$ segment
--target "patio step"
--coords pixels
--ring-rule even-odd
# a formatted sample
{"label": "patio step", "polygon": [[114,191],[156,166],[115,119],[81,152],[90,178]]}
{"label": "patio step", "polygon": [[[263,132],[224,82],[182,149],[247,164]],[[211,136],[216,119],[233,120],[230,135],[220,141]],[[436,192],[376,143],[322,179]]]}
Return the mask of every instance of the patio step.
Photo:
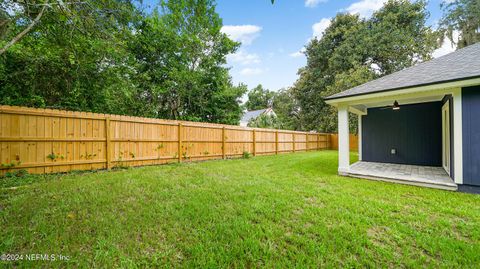
{"label": "patio step", "polygon": [[408,180],[396,178],[381,177],[372,175],[360,174],[349,172],[347,176],[355,178],[367,179],[372,180],[387,182],[394,183],[409,185],[424,187],[439,189],[451,191],[457,191],[458,187],[454,182],[437,182],[418,180]]}

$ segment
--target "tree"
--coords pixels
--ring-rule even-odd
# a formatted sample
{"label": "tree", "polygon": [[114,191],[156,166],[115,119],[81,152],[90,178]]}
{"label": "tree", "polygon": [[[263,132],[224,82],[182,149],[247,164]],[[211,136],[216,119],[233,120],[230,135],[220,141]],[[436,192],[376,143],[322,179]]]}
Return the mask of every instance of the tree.
{"label": "tree", "polygon": [[273,109],[277,116],[277,122],[281,129],[294,130],[300,129],[297,124],[298,120],[299,108],[296,102],[294,95],[290,89],[281,89],[277,92],[276,92],[273,98]]}
{"label": "tree", "polygon": [[[131,78],[133,71],[131,60],[125,45],[128,40],[133,37],[133,25],[141,14],[130,1],[103,0],[84,3],[89,7],[84,9],[80,5],[66,3],[68,10],[82,16],[83,20],[72,20],[72,17],[45,10],[40,23],[7,50],[0,58],[0,102],[4,104],[63,108],[98,112],[134,114],[130,109],[132,93],[135,86]],[[24,4],[23,9],[30,12],[20,12],[21,19],[26,14],[34,14],[32,10],[46,7],[39,4],[46,4],[50,2],[32,1],[18,1]],[[9,23],[9,29],[5,35],[12,36],[24,29],[23,23]]]}
{"label": "tree", "polygon": [[137,37],[131,46],[139,65],[138,79],[141,103],[147,104],[145,114],[152,116],[164,118],[237,124],[241,116],[240,98],[246,90],[243,85],[233,86],[228,70],[225,66],[226,60],[226,55],[235,52],[240,44],[230,40],[221,30],[222,22],[215,10],[214,2],[210,0],[180,0],[176,1],[161,1],[160,12],[155,12],[139,26]]}
{"label": "tree", "polygon": [[278,120],[276,116],[263,114],[255,118],[251,119],[248,124],[248,127],[262,128],[281,129],[282,129],[282,127]]}
{"label": "tree", "polygon": [[53,22],[64,22],[66,27],[75,31],[79,31],[83,34],[96,35],[100,34],[106,36],[116,32],[115,27],[121,26],[125,19],[128,20],[132,10],[132,1],[95,0],[71,0],[67,1],[55,0],[5,0],[0,3],[0,56],[4,53],[28,34],[39,24],[49,25]]}
{"label": "tree", "polygon": [[[239,45],[220,32],[222,22],[215,10],[214,0],[194,0],[162,1],[157,11],[150,14],[143,13],[135,2],[127,0],[46,1],[19,1],[29,8],[38,8],[48,5],[39,23],[0,56],[0,104],[63,108],[64,109],[165,118],[237,124],[241,116],[240,98],[247,91],[244,85],[234,86],[225,64],[227,54],[234,52]],[[3,34],[3,40],[8,40],[23,30],[30,21],[26,16],[35,16],[33,11],[28,13],[22,8],[17,10],[21,19],[16,23],[8,23],[9,27]],[[53,3],[65,3],[69,13],[56,12]]]}
{"label": "tree", "polygon": [[275,94],[276,93],[265,88],[260,84],[248,92],[248,99],[245,104],[246,109],[249,110],[255,110],[267,108],[272,106],[273,101]]}
{"label": "tree", "polygon": [[[437,35],[426,24],[427,14],[425,1],[390,0],[369,19],[361,19],[358,15],[344,14],[340,13],[335,17],[320,39],[313,39],[306,47],[307,65],[299,70],[299,78],[292,89],[299,106],[298,128],[305,130],[315,130],[327,132],[336,132],[336,111],[324,102],[324,98],[330,95],[353,87],[378,77],[397,71],[421,61],[430,60],[431,54],[437,45],[436,41]],[[353,119],[350,127],[351,131],[357,130]]]}
{"label": "tree", "polygon": [[[480,42],[480,1],[476,0],[457,0],[453,1],[446,1],[441,4],[444,14],[439,24],[439,28],[443,35],[450,39],[451,43],[457,43],[457,48],[462,48],[478,42]],[[454,38],[454,32],[459,32],[459,38],[458,42]]]}

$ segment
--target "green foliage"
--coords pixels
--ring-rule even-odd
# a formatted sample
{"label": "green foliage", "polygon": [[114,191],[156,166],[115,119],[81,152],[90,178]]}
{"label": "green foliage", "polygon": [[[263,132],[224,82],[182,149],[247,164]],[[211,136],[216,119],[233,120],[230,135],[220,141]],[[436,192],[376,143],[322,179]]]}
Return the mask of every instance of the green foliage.
{"label": "green foliage", "polygon": [[299,118],[298,116],[299,112],[299,108],[296,100],[291,89],[281,89],[274,94],[273,101],[273,109],[277,116],[276,120],[278,128],[288,130],[299,130],[301,126],[298,126]]}
{"label": "green foliage", "polygon": [[248,127],[265,128],[269,128],[280,129],[281,127],[278,121],[276,116],[272,115],[269,115],[263,114],[255,118],[251,119],[249,123],[248,122]]}
{"label": "green foliage", "polygon": [[[51,160],[52,161],[56,161],[58,159],[63,159],[65,158],[64,155],[60,154],[56,154],[52,152],[52,154],[51,152],[48,156],[47,154],[47,158]],[[83,155],[79,156],[82,157],[83,157]]]}
{"label": "green foliage", "polygon": [[2,177],[9,178],[21,178],[25,177],[29,175],[27,170],[23,169],[19,169],[21,170],[16,170],[12,172],[6,172],[4,176]]}
{"label": "green foliage", "polygon": [[19,161],[16,162],[12,161],[9,163],[1,163],[0,166],[3,168],[12,168],[16,166],[21,164],[21,162]]}
{"label": "green foliage", "polygon": [[247,151],[243,151],[242,156],[243,159],[247,159],[251,158],[251,153]]}
{"label": "green foliage", "polygon": [[[453,1],[446,1],[442,2],[442,8],[444,13],[442,19],[440,20],[439,27],[441,32],[454,43],[457,42],[457,47],[462,48],[475,43],[480,42],[480,1],[476,0],[455,0]],[[459,31],[459,40],[454,40],[454,32]]]}
{"label": "green foliage", "polygon": [[248,99],[244,105],[247,110],[253,110],[264,109],[268,107],[272,107],[277,116],[276,119],[268,119],[264,117],[261,119],[255,119],[248,125],[252,127],[271,128],[277,128],[293,130],[297,128],[298,116],[298,108],[291,90],[285,89],[281,89],[277,92],[266,89],[260,84],[248,93]]}
{"label": "green foliage", "polygon": [[[237,124],[241,116],[240,98],[247,89],[244,85],[234,86],[225,64],[227,54],[235,52],[239,45],[220,31],[222,22],[215,10],[215,3],[211,0],[194,0],[162,1],[154,12],[148,15],[139,10],[137,1],[92,0],[80,1],[68,1],[68,13],[59,12],[57,1],[49,1],[50,5],[39,23],[25,36],[0,58],[0,104],[61,108],[65,109],[161,118]],[[4,32],[0,46],[26,27],[21,23],[9,23],[9,30]],[[28,22],[34,14],[22,14],[23,21]]]}
{"label": "green foliage", "polygon": [[[337,128],[336,119],[336,111],[324,102],[325,97],[353,87],[378,77],[397,71],[421,61],[429,60],[433,51],[437,45],[437,34],[426,25],[427,14],[425,1],[390,0],[369,19],[362,19],[357,15],[339,13],[333,20],[320,39],[314,39],[306,46],[307,66],[299,70],[300,77],[291,90],[299,107],[297,129],[304,130],[315,130],[325,132],[335,132]],[[350,132],[356,132],[356,119],[351,119]]]}
{"label": "green foliage", "polygon": [[264,109],[272,106],[273,101],[275,94],[276,93],[265,88],[260,84],[248,92],[248,99],[245,104],[245,108],[250,111],[255,110]]}

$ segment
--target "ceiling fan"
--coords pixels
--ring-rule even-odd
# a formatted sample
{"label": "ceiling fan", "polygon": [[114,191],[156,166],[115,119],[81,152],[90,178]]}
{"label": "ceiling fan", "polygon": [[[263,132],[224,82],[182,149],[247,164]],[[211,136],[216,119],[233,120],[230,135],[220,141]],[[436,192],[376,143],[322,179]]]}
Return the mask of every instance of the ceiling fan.
{"label": "ceiling fan", "polygon": [[394,105],[390,105],[379,108],[382,110],[387,109],[398,110],[400,109],[400,105],[399,105],[398,101],[395,100],[393,104]]}

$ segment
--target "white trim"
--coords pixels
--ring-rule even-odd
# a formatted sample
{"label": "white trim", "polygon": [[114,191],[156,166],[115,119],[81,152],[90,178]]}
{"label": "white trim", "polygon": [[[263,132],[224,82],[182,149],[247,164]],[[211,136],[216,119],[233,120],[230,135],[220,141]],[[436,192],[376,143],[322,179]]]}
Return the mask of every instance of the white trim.
{"label": "white trim", "polygon": [[367,108],[365,106],[361,105],[356,105],[358,106],[349,106],[349,112],[359,115],[367,115]]}
{"label": "white trim", "polygon": [[339,161],[338,172],[340,175],[344,175],[348,174],[350,165],[350,161],[349,136],[349,123],[348,116],[349,118],[348,106],[339,106],[338,109],[338,151]]}
{"label": "white trim", "polygon": [[453,159],[454,163],[454,171],[455,183],[459,184],[463,184],[463,134],[462,111],[462,88],[458,88],[453,91],[453,123],[454,132],[453,136],[454,146],[454,155]]}
{"label": "white trim", "polygon": [[442,116],[442,166],[449,176],[450,176],[451,161],[451,149],[450,140],[451,142],[450,135],[450,101],[447,100],[444,105],[443,105],[441,110]]}
{"label": "white trim", "polygon": [[[435,84],[424,86],[415,87],[404,89],[380,92],[362,95],[341,98],[324,101],[328,104],[333,105],[344,103],[353,104],[354,101],[358,101],[375,98],[387,99],[387,98],[392,96],[424,92],[427,91],[439,90],[443,90],[453,88],[458,88],[470,86],[479,85],[480,83],[480,78],[470,79],[462,80],[451,82]],[[358,103],[363,103],[362,101]]]}
{"label": "white trim", "polygon": [[362,115],[358,115],[358,160],[361,161],[362,161]]}

